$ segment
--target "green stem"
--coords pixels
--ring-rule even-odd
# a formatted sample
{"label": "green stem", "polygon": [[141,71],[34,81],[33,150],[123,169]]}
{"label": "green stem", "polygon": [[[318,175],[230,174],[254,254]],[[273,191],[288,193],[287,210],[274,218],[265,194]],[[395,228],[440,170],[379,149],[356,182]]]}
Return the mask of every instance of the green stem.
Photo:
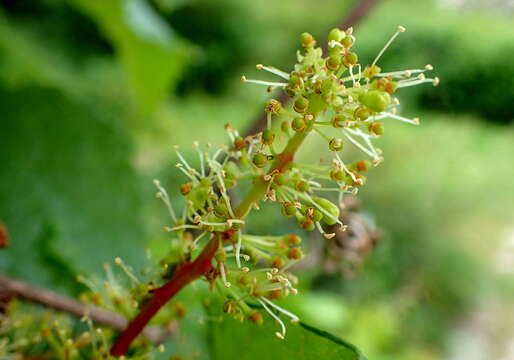
{"label": "green stem", "polygon": [[[290,167],[296,153],[301,145],[312,129],[312,127],[308,127],[302,132],[298,132],[290,139],[282,152],[276,156],[276,158],[270,168],[268,173],[271,173],[275,171],[284,172]],[[255,181],[254,185],[235,211],[235,216],[239,218],[244,218],[248,213],[253,205],[259,202],[265,196],[268,186],[268,182],[261,176]]]}

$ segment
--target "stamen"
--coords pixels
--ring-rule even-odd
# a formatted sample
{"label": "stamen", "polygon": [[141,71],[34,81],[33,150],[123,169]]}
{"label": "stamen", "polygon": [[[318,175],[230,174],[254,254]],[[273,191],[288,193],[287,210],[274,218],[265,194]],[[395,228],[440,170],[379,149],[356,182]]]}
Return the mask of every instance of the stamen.
{"label": "stamen", "polygon": [[257,64],[256,67],[256,68],[260,70],[264,70],[274,74],[283,78],[287,80],[289,80],[290,77],[289,74],[274,67],[270,66],[265,66],[261,64]]}
{"label": "stamen", "polygon": [[290,317],[293,322],[299,322],[299,317],[292,313],[286,310],[275,304],[269,300],[264,297],[261,297],[261,300],[265,301],[266,303],[275,308],[275,309],[289,317]]}
{"label": "stamen", "polygon": [[286,328],[284,324],[280,318],[270,310],[262,300],[258,299],[258,300],[266,311],[280,324],[282,333],[276,332],[275,334],[278,338],[283,339],[285,338],[286,332]]}
{"label": "stamen", "polygon": [[374,66],[383,54],[395,39],[400,33],[406,31],[405,27],[401,26],[398,26],[397,30],[389,40],[380,51],[372,63],[371,66]]}
{"label": "stamen", "polygon": [[386,116],[397,120],[415,125],[419,125],[419,118],[415,118],[411,119],[400,116],[395,114],[389,113],[380,113],[386,115],[388,115]]}
{"label": "stamen", "polygon": [[241,268],[240,253],[241,249],[242,239],[241,231],[238,231],[237,234],[237,242],[235,248],[236,263],[238,268]]}
{"label": "stamen", "polygon": [[122,269],[126,274],[134,283],[138,284],[142,283],[137,278],[131,271],[128,267],[123,261],[120,257],[116,257],[114,261],[115,261],[116,264],[122,268]]}
{"label": "stamen", "polygon": [[162,199],[166,206],[174,223],[178,222],[177,221],[176,215],[172,206],[168,195],[165,189],[161,186],[160,181],[155,179],[154,181],[153,181],[155,185],[159,190],[160,198]]}
{"label": "stamen", "polygon": [[258,80],[248,79],[244,76],[242,76],[241,79],[241,81],[249,83],[253,83],[255,84],[269,86],[284,87],[288,86],[288,83],[276,82],[266,81]]}
{"label": "stamen", "polygon": [[219,264],[220,274],[221,277],[224,285],[227,289],[228,288],[231,286],[231,283],[227,281],[226,277],[225,268],[225,264],[224,262],[220,262]]}

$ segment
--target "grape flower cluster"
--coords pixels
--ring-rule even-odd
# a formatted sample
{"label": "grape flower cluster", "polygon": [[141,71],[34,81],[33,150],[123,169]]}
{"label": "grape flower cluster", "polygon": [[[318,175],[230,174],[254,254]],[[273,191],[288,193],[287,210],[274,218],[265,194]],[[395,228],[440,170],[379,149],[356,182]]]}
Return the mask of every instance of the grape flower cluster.
{"label": "grape flower cluster", "polygon": [[[399,101],[394,95],[400,89],[425,83],[438,84],[438,79],[425,76],[426,71],[433,70],[430,64],[418,69],[383,72],[377,63],[389,45],[405,28],[400,26],[369,66],[361,66],[357,54],[351,49],[356,41],[351,28],[346,30],[334,29],[328,35],[328,49],[325,54],[312,35],[305,33],[300,36],[301,49],[297,54],[297,63],[289,73],[271,66],[257,65],[257,69],[277,75],[279,81],[252,80],[242,76],[242,82],[266,86],[270,92],[276,88],[282,88],[291,99],[290,105],[271,98],[264,107],[267,118],[266,130],[244,138],[230,125],[225,126],[231,143],[214,151],[203,151],[197,142],[193,146],[199,157],[199,168],[192,167],[177,149],[176,153],[180,161],[176,166],[187,179],[179,188],[185,202],[184,212],[179,216],[175,211],[169,195],[156,179],[157,195],[167,205],[172,223],[164,229],[174,234],[173,258],[169,262],[188,262],[214,242],[213,265],[203,274],[212,286],[224,299],[224,311],[242,321],[246,319],[256,323],[261,323],[265,312],[281,325],[276,337],[283,338],[287,331],[281,315],[298,322],[298,317],[275,304],[274,300],[297,293],[296,285],[298,280],[290,271],[291,267],[303,257],[300,238],[296,235],[270,236],[245,233],[245,223],[248,213],[259,209],[260,201],[268,201],[276,204],[283,216],[295,219],[301,229],[308,231],[317,230],[328,240],[336,235],[326,229],[336,226],[343,232],[346,227],[340,216],[340,205],[345,194],[356,194],[366,181],[365,173],[373,166],[378,166],[383,159],[381,150],[373,145],[373,141],[384,134],[385,121],[389,119],[417,125],[420,120],[400,116],[397,112]],[[295,161],[295,155],[310,134],[319,136],[326,141],[326,148],[332,155],[332,161],[322,164],[308,164]],[[251,187],[246,196],[237,203],[230,195],[231,189],[245,183]],[[344,159],[342,154],[347,146],[356,147],[364,154],[364,158],[351,161]],[[329,200],[322,194],[338,194],[338,204]]]}

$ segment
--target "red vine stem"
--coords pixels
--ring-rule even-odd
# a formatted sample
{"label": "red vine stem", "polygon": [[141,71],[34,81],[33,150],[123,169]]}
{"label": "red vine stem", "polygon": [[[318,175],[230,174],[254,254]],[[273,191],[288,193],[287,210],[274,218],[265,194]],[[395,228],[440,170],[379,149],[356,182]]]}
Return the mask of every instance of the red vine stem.
{"label": "red vine stem", "polygon": [[192,262],[186,262],[180,265],[172,278],[163,286],[153,291],[153,295],[149,302],[142,308],[137,316],[131,321],[127,327],[118,338],[111,349],[111,355],[116,356],[120,356],[126,354],[131,343],[145,327],[160,309],[164,305],[176,294],[184,287],[194,280],[207,273],[212,267],[212,259],[219,245],[219,236],[215,236],[210,241],[197,258]]}
{"label": "red vine stem", "polygon": [[[219,244],[223,239],[223,233],[217,233],[194,261],[181,264],[180,266],[168,283],[154,291],[151,299],[141,310],[139,314],[130,322],[128,326],[121,334],[116,341],[111,349],[111,355],[116,356],[120,356],[126,354],[131,343],[145,327],[152,318],[159,310],[163,306],[177,293],[189,283],[207,273],[212,267],[212,260],[218,248]],[[310,126],[303,132],[296,133],[289,141],[281,154],[279,154],[271,167],[270,172],[277,171],[281,172],[285,171],[292,161],[298,149],[311,130]],[[252,189],[238,207],[235,213],[238,218],[244,218],[253,205],[259,202],[266,193],[268,183],[262,176],[254,185]]]}

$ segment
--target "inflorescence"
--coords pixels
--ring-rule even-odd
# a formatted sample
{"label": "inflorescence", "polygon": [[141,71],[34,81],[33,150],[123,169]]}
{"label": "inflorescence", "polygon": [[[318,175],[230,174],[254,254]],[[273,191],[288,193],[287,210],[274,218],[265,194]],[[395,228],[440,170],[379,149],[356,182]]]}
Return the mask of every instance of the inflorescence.
{"label": "inflorescence", "polygon": [[[302,49],[297,55],[298,62],[290,73],[269,66],[257,65],[257,69],[271,73],[282,79],[277,82],[247,79],[243,75],[242,81],[266,86],[270,92],[275,88],[282,88],[291,99],[291,107],[273,98],[266,103],[267,127],[260,133],[244,138],[228,124],[226,128],[231,144],[212,152],[202,152],[198,143],[193,144],[198,153],[200,169],[192,167],[177,149],[176,153],[180,161],[176,166],[188,180],[179,189],[187,203],[180,217],[175,213],[169,195],[156,179],[155,184],[158,188],[157,197],[163,200],[169,211],[172,224],[164,229],[176,235],[175,258],[187,262],[210,241],[220,241],[214,256],[215,266],[205,275],[211,284],[225,299],[224,311],[242,321],[246,319],[259,324],[262,320],[261,312],[265,311],[279,323],[281,329],[275,334],[283,339],[287,330],[279,315],[284,315],[294,322],[298,321],[298,317],[277,305],[273,301],[297,292],[297,278],[288,270],[304,256],[300,247],[301,240],[297,235],[269,236],[247,234],[244,230],[245,220],[249,212],[259,208],[259,201],[268,201],[278,204],[284,216],[296,219],[301,229],[308,231],[316,229],[328,240],[336,234],[326,230],[328,226],[345,230],[338,206],[321,195],[338,193],[340,205],[345,193],[355,194],[366,181],[364,173],[372,166],[378,166],[383,159],[381,150],[373,145],[373,141],[384,133],[384,120],[391,119],[417,125],[420,120],[401,117],[396,110],[400,102],[394,95],[398,89],[426,83],[437,85],[440,80],[424,76],[426,71],[433,70],[431,65],[418,69],[383,72],[376,63],[390,44],[405,28],[400,26],[370,65],[363,67],[351,47],[355,44],[352,28],[346,30],[334,29],[328,34],[328,50],[325,55],[311,34],[303,33],[300,38]],[[326,141],[327,149],[334,155],[330,164],[305,164],[293,161],[295,154],[309,134],[316,134]],[[247,196],[237,205],[228,191],[243,182],[249,182],[252,187]],[[367,158],[349,162],[343,160],[342,152],[350,144],[363,152]]]}

